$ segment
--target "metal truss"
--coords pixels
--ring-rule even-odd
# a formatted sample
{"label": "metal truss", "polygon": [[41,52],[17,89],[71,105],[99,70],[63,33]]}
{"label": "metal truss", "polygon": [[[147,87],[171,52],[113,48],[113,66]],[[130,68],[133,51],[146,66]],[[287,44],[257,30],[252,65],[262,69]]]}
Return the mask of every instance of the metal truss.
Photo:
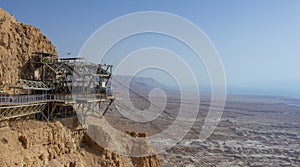
{"label": "metal truss", "polygon": [[111,106],[114,100],[115,99],[102,99],[102,100],[90,102],[78,102],[73,105],[74,108],[76,112],[78,118],[83,125],[85,124],[85,121],[86,117],[90,116],[94,117],[99,118],[101,119],[110,108],[111,110]]}
{"label": "metal truss", "polygon": [[28,90],[49,90],[48,86],[45,83],[41,82],[28,80],[20,79],[19,82],[20,83],[22,88]]}
{"label": "metal truss", "polygon": [[38,113],[42,112],[46,109],[47,105],[47,103],[36,103],[34,104],[26,104],[22,105],[8,106],[1,106],[0,109],[0,121],[9,119],[14,118],[21,117]]}

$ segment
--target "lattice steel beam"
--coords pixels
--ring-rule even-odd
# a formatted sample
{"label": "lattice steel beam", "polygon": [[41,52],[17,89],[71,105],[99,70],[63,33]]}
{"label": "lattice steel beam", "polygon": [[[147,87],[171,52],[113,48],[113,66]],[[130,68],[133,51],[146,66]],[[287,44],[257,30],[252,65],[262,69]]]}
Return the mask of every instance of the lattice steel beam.
{"label": "lattice steel beam", "polygon": [[21,86],[23,89],[40,90],[50,90],[46,84],[42,82],[28,80],[20,79],[19,81],[21,85]]}
{"label": "lattice steel beam", "polygon": [[19,105],[11,106],[6,106],[0,107],[0,121],[9,119],[19,117],[21,117],[38,113],[42,112],[46,109],[47,103],[38,103],[36,104]]}

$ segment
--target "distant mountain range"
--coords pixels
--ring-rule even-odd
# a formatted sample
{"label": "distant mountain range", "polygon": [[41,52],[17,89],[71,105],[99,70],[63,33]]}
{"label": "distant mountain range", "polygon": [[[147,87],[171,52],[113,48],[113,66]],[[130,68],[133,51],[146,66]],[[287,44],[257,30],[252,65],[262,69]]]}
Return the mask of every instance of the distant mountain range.
{"label": "distant mountain range", "polygon": [[146,91],[147,92],[154,88],[167,89],[167,86],[163,84],[152,78],[142,77],[123,76],[113,76],[111,80],[112,88],[120,89],[125,88],[129,88],[132,90],[138,91],[141,92],[141,93]]}

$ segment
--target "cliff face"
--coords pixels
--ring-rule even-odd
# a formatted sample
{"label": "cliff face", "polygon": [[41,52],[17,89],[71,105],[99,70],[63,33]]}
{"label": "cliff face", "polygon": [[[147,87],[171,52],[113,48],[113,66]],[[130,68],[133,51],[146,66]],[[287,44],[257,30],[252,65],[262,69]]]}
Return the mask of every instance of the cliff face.
{"label": "cliff face", "polygon": [[[64,120],[60,120],[64,122],[64,126],[60,121],[50,123],[33,120],[21,120],[11,123],[7,126],[0,128],[0,145],[1,151],[0,162],[0,166],[43,166],[60,167],[64,166],[69,167],[94,167],[98,166],[107,167],[156,167],[160,166],[159,158],[155,155],[146,157],[134,158],[122,156],[104,149],[98,145],[87,135],[80,128],[71,118]],[[67,126],[70,128],[65,128]]]}
{"label": "cliff face", "polygon": [[0,70],[0,90],[2,86],[4,90],[8,90],[8,86],[16,83],[17,80],[22,76],[26,75],[26,70],[24,66],[29,59],[33,52],[42,52],[53,53],[57,55],[55,48],[49,40],[41,33],[39,29],[32,26],[21,23],[15,20],[13,16],[0,8]]}

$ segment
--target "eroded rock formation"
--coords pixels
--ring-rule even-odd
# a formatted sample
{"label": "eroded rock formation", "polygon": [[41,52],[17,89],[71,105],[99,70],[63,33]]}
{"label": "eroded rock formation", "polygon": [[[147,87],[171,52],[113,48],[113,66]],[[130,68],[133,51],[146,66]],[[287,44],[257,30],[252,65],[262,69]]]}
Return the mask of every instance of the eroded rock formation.
{"label": "eroded rock formation", "polygon": [[158,156],[154,155],[146,157],[140,157],[134,158],[122,156],[104,149],[98,145],[87,135],[83,131],[80,126],[73,123],[77,119],[71,118],[67,121],[60,120],[64,122],[64,126],[60,121],[55,121],[50,123],[33,120],[21,120],[12,123],[8,126],[0,128],[0,145],[1,151],[0,162],[0,166],[68,166],[72,167],[91,166],[100,166],[109,167],[113,166],[118,167],[155,167],[160,166],[160,162]]}
{"label": "eroded rock formation", "polygon": [[15,20],[13,16],[0,8],[0,70],[0,90],[2,86],[4,90],[8,90],[8,85],[15,84],[20,77],[24,77],[26,74],[26,68],[23,67],[28,61],[33,52],[44,52],[56,54],[55,46],[50,42],[46,36],[41,33],[39,29],[32,26],[21,23]]}

